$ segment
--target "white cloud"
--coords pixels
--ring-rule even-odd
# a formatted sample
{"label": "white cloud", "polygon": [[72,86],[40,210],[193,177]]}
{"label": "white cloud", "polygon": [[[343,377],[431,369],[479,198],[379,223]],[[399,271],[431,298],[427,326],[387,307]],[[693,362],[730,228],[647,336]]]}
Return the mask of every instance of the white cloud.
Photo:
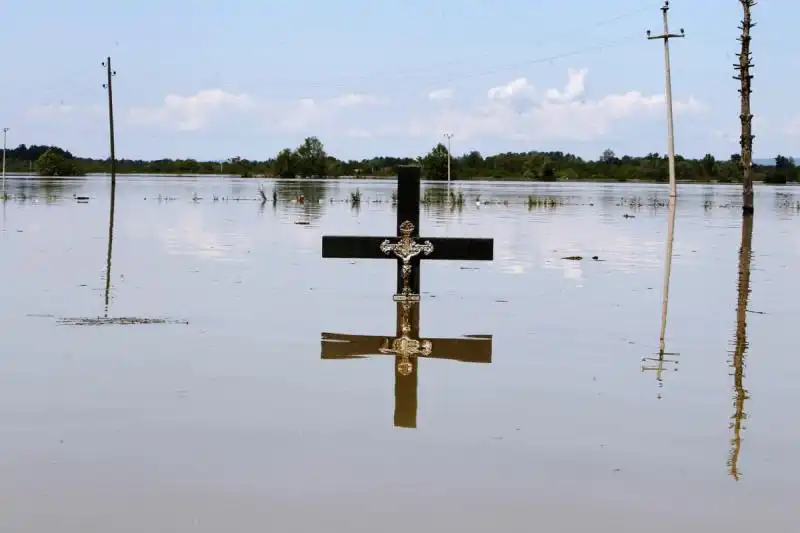
{"label": "white cloud", "polygon": [[372,132],[362,128],[349,128],[344,132],[347,137],[358,138],[369,138],[373,137]]}
{"label": "white cloud", "polygon": [[232,94],[219,89],[202,90],[193,96],[183,96],[175,94],[168,95],[161,106],[153,108],[136,107],[129,110],[127,117],[132,123],[145,125],[154,124],[164,124],[172,126],[181,131],[196,131],[205,127],[212,116],[223,111],[243,111],[250,110],[256,107],[255,101],[249,96],[245,94]]}
{"label": "white cloud", "polygon": [[371,136],[368,129],[354,124],[349,120],[341,118],[343,113],[353,113],[358,109],[383,105],[386,101],[373,95],[352,93],[329,99],[316,100],[309,98],[292,101],[264,104],[261,109],[266,120],[276,123],[281,129],[289,131],[300,131],[307,130],[312,127],[322,127],[327,126],[337,128],[341,134],[342,129],[352,132],[358,132],[358,136],[362,137]]}
{"label": "white cloud", "polygon": [[[787,125],[785,129],[785,133],[790,136],[800,136],[800,116],[790,121]],[[755,117],[754,120],[755,123]]]}
{"label": "white cloud", "polygon": [[[646,95],[636,90],[591,99],[586,96],[587,69],[568,71],[568,80],[563,89],[538,90],[525,78],[518,78],[506,84],[488,89],[487,98],[472,109],[444,110],[437,115],[410,119],[405,128],[406,133],[413,136],[431,136],[444,127],[450,128],[464,138],[483,136],[535,141],[554,140],[586,141],[596,139],[608,134],[616,123],[624,121],[661,117],[664,111],[665,99],[663,94]],[[704,108],[696,99],[690,97],[684,100],[676,99],[673,104],[675,115],[700,112]]]}
{"label": "white cloud", "polygon": [[74,106],[62,104],[50,104],[48,105],[36,106],[27,110],[27,117],[36,120],[44,119],[44,120],[64,117],[72,114],[75,110]]}
{"label": "white cloud", "polygon": [[428,94],[428,99],[431,101],[438,102],[447,101],[453,99],[455,95],[454,89],[448,88],[444,88],[442,89],[438,89],[433,91]]}
{"label": "white cloud", "polygon": [[331,99],[330,103],[333,107],[344,108],[366,105],[377,105],[383,103],[384,101],[373,95],[358,93],[350,93]]}
{"label": "white cloud", "polygon": [[300,130],[330,120],[345,110],[380,104],[384,101],[373,95],[354,93],[346,94],[325,100],[306,98],[282,102],[263,102],[247,94],[232,94],[220,89],[211,89],[201,91],[194,95],[186,96],[171,94],[166,97],[162,105],[155,107],[138,107],[129,110],[127,117],[132,124],[139,125],[159,125],[183,131],[196,131],[205,129],[213,118],[238,113],[243,117],[253,118],[265,124],[274,125],[286,130]]}
{"label": "white cloud", "polygon": [[27,109],[24,113],[26,119],[36,122],[44,122],[50,124],[60,123],[65,124],[69,124],[73,127],[82,120],[88,119],[93,122],[103,121],[107,120],[108,112],[107,106],[99,104],[86,105],[76,104],[66,104],[62,102],[58,104],[50,104],[35,106]]}
{"label": "white cloud", "polygon": [[568,75],[568,81],[563,91],[555,89],[548,89],[546,95],[548,100],[555,102],[566,103],[571,102],[585,93],[585,79],[589,69],[584,69],[577,71],[569,68]]}
{"label": "white cloud", "polygon": [[[198,131],[209,127],[213,121],[226,120],[226,126],[242,129],[246,125],[280,132],[367,138],[385,136],[435,138],[442,131],[452,131],[465,141],[475,137],[533,141],[589,141],[601,139],[621,124],[652,119],[663,119],[665,99],[663,94],[645,94],[635,90],[595,96],[587,89],[588,69],[569,69],[564,87],[557,88],[537,87],[526,78],[519,77],[505,84],[487,89],[476,101],[430,108],[425,105],[415,109],[413,102],[397,106],[388,105],[389,101],[371,94],[351,93],[323,99],[309,98],[281,101],[266,101],[249,94],[233,94],[219,88],[203,90],[193,95],[169,94],[158,106],[138,107],[121,112],[122,125],[153,126],[181,131]],[[61,104],[31,110],[32,115],[73,120],[90,109]],[[701,112],[704,107],[692,97],[679,97],[673,102],[676,115]],[[441,102],[451,100],[456,92],[451,88],[440,88],[427,94],[428,101]],[[792,127],[800,134],[800,121]]]}

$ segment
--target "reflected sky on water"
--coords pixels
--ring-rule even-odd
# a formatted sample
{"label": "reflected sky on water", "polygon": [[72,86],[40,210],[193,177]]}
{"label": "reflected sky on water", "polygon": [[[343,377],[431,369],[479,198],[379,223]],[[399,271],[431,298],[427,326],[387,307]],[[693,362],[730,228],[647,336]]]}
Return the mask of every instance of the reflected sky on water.
{"label": "reflected sky on water", "polygon": [[[744,329],[740,318],[742,225],[739,186],[681,186],[671,269],[666,351],[679,353],[679,372],[667,371],[660,387],[653,372],[642,372],[642,359],[658,356],[668,215],[666,186],[638,184],[453,184],[465,204],[422,206],[421,235],[494,237],[495,261],[488,263],[423,262],[419,331],[423,338],[456,338],[472,334],[492,336],[491,365],[432,358],[420,361],[416,429],[394,427],[394,358],[386,355],[334,362],[320,358],[321,332],[394,337],[397,328],[392,261],[323,260],[320,256],[322,234],[393,235],[392,181],[281,182],[211,178],[122,177],[117,188],[108,316],[187,320],[189,324],[63,326],[58,317],[103,317],[108,246],[109,183],[92,177],[47,185],[35,179],[11,179],[0,231],[0,277],[3,283],[0,347],[0,496],[5,503],[0,530],[205,531],[262,529],[316,531],[323,527],[349,531],[456,530],[649,531],[746,531],[768,523],[770,531],[795,531],[792,506],[800,463],[793,452],[800,433],[791,413],[799,398],[793,379],[800,371],[793,334],[798,314],[800,234],[796,230],[800,189],[757,187]],[[736,438],[735,423],[743,390],[745,421]],[[357,188],[363,200],[357,209],[347,202]],[[736,477],[729,465],[736,447]],[[261,204],[259,182],[269,201]]]}

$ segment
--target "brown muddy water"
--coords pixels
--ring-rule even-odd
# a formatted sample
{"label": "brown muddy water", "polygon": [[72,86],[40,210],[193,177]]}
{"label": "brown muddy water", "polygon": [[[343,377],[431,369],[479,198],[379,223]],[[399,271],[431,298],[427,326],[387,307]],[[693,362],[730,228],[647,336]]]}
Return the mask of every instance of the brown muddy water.
{"label": "brown muddy water", "polygon": [[[108,304],[106,294],[110,186],[106,178],[62,181],[11,178],[0,230],[0,532],[104,533],[257,531],[436,532],[675,532],[797,532],[800,526],[795,507],[800,488],[797,331],[800,312],[799,188],[758,188],[752,235],[742,229],[738,186],[681,185],[677,209],[664,358],[658,356],[668,215],[665,186],[598,184],[455,184],[466,197],[463,207],[423,207],[422,235],[494,237],[496,259],[490,263],[424,262],[422,269],[421,336],[440,338],[492,335],[491,361],[488,365],[433,358],[419,361],[415,430],[394,426],[394,357],[322,360],[321,332],[395,336],[394,269],[392,262],[321,259],[322,234],[393,235],[392,182],[262,182],[269,201],[261,205],[256,181],[213,178],[125,177],[117,183]],[[363,196],[359,210],[345,201],[357,187]],[[540,197],[529,209],[527,195]],[[581,254],[582,262],[560,259]]]}

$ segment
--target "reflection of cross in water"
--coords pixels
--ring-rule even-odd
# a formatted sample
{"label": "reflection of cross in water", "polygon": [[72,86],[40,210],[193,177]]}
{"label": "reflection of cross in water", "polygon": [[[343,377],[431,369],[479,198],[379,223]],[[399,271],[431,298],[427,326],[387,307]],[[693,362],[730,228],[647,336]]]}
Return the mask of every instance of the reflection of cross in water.
{"label": "reflection of cross in water", "polygon": [[398,172],[397,234],[391,237],[351,236],[322,236],[322,258],[374,259],[397,259],[397,288],[395,300],[419,301],[420,289],[420,263],[422,259],[439,260],[493,261],[493,239],[475,238],[419,238],[420,190],[421,169],[417,166],[400,166]]}
{"label": "reflection of cross in water", "polygon": [[474,335],[462,338],[449,338],[419,339],[419,302],[407,301],[396,302],[397,321],[395,338],[376,336],[322,333],[321,354],[322,359],[351,359],[383,354],[395,355],[395,402],[394,423],[395,427],[417,428],[417,368],[419,358],[444,359],[472,363],[491,363],[492,336]]}
{"label": "reflection of cross in water", "polygon": [[385,339],[379,351],[382,354],[394,354],[399,360],[396,365],[396,371],[403,376],[408,376],[413,372],[414,366],[410,358],[430,356],[432,352],[433,346],[431,340],[421,340],[413,338],[409,336],[412,332],[411,318],[412,306],[411,300],[405,299],[400,302],[399,307],[400,318],[399,319],[399,336],[393,339]]}
{"label": "reflection of cross in water", "polygon": [[[657,379],[659,389],[663,387],[663,374],[666,370],[664,367],[665,364],[673,364],[678,365],[679,361],[676,359],[669,359],[664,356],[677,356],[681,354],[677,353],[671,353],[660,351],[658,357],[644,358],[641,361],[655,363],[655,366],[650,366],[642,365],[642,371],[654,371]],[[657,395],[658,400],[662,398],[660,391]],[[679,368],[674,368],[673,371],[677,372]]]}

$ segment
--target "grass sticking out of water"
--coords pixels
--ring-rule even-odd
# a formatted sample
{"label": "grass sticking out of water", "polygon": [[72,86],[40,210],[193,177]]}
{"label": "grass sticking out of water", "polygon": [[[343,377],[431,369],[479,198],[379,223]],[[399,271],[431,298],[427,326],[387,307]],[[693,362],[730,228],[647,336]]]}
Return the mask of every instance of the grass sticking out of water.
{"label": "grass sticking out of water", "polygon": [[450,191],[450,198],[449,196],[450,205],[454,207],[460,207],[464,205],[465,199],[463,193],[459,190],[456,194],[454,191]]}
{"label": "grass sticking out of water", "polygon": [[452,207],[461,207],[464,205],[466,198],[463,192],[459,191],[436,189],[429,188],[431,189],[426,189],[421,200],[421,204],[426,205],[437,205],[441,206],[448,205]]}
{"label": "grass sticking out of water", "polygon": [[652,196],[646,199],[640,196],[635,196],[628,198],[621,198],[619,203],[615,204],[618,206],[627,206],[633,209],[638,209],[643,207],[658,208],[663,208],[668,207],[668,200],[660,198],[656,196]]}
{"label": "grass sticking out of water", "polygon": [[530,210],[536,208],[554,208],[567,204],[564,198],[553,196],[545,196],[529,195],[527,199],[527,205]]}
{"label": "grass sticking out of water", "polygon": [[188,321],[157,318],[129,317],[117,317],[113,318],[105,317],[67,317],[58,319],[58,325],[75,326],[92,326],[115,325],[139,325],[162,324],[174,324],[189,325]]}

